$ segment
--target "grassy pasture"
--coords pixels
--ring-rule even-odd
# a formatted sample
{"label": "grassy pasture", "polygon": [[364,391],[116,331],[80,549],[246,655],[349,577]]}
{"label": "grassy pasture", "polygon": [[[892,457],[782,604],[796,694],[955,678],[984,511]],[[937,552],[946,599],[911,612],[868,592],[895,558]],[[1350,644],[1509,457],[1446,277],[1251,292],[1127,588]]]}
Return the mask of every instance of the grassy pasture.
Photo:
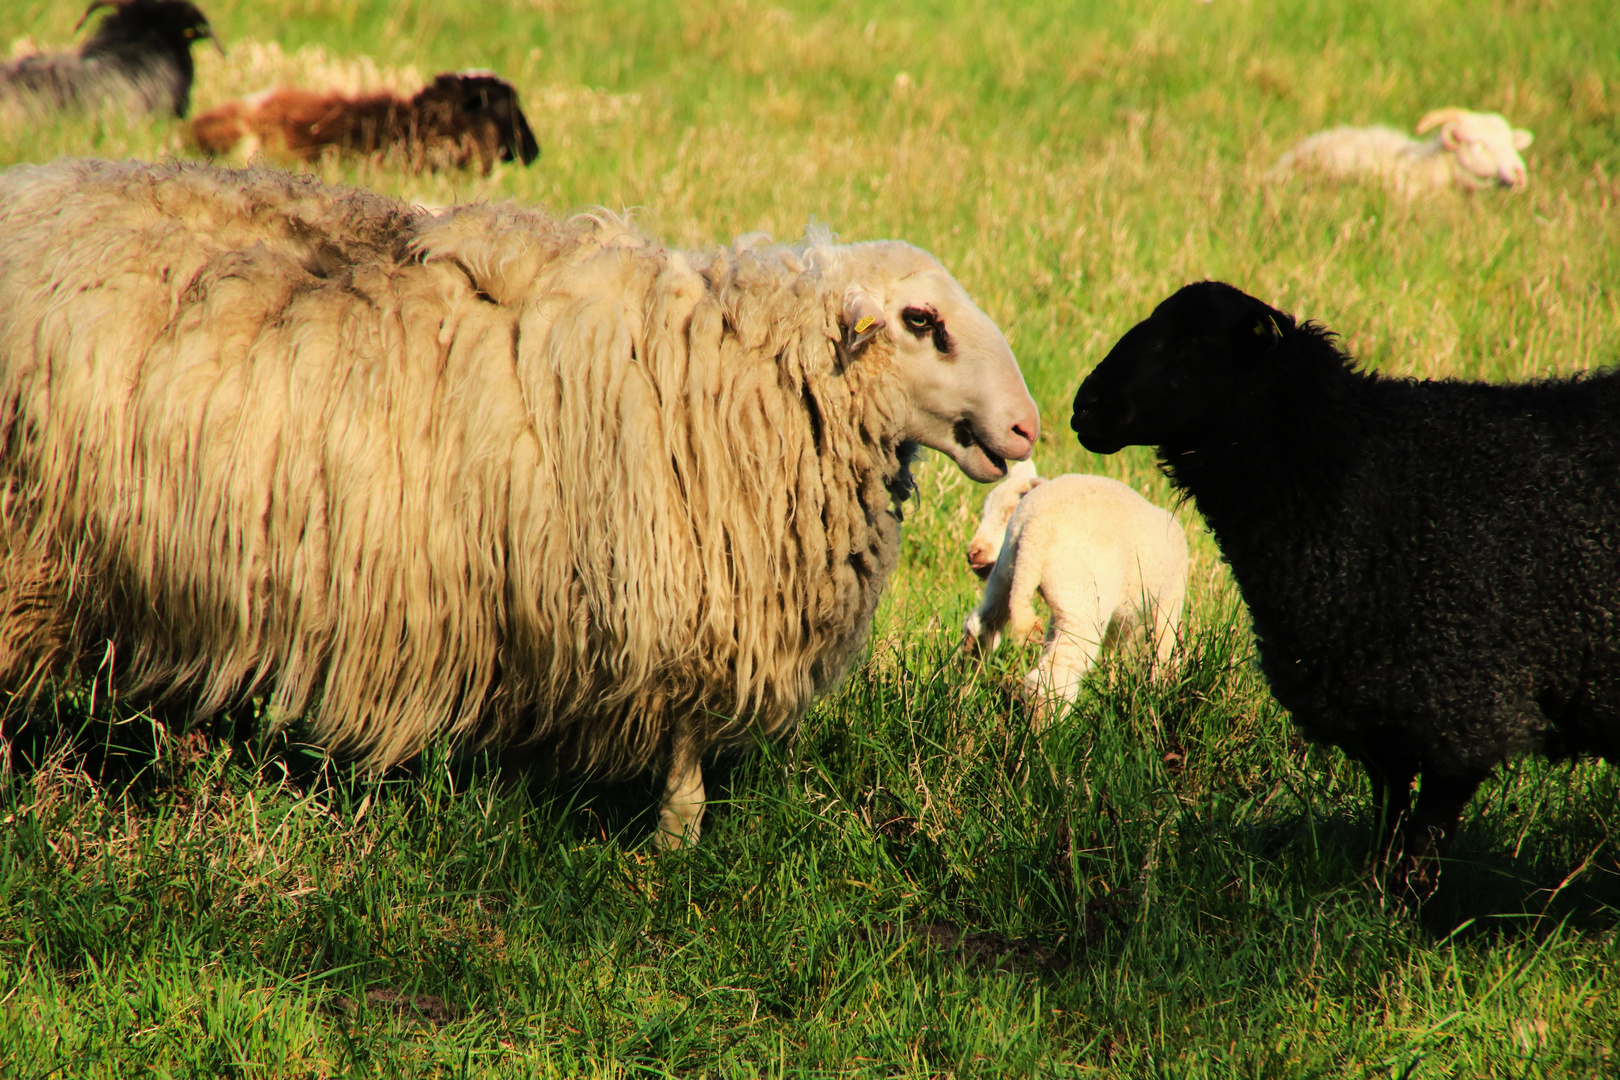
{"label": "grassy pasture", "polygon": [[[1042,745],[1029,740],[1006,693],[1028,655],[973,673],[953,659],[958,627],[976,591],[961,559],[983,490],[929,459],[870,656],[789,741],[721,765],[706,837],[698,849],[655,860],[644,845],[646,784],[500,791],[486,769],[437,761],[379,780],[328,769],[287,741],[238,740],[122,710],[91,686],[63,687],[43,711],[112,745],[0,775],[0,1076],[599,1076],[1606,1077],[1620,1072],[1620,851],[1606,823],[1620,805],[1608,766],[1517,761],[1484,788],[1469,812],[1434,932],[1385,907],[1364,874],[1370,823],[1365,781],[1339,755],[1299,743],[1251,668],[1249,635],[1231,583],[1190,507],[1183,510],[1195,557],[1184,662],[1173,681],[1113,662]],[[814,218],[851,240],[900,236],[936,252],[1007,331],[1043,411],[1042,471],[1100,471],[1170,500],[1145,451],[1096,459],[1067,433],[1068,398],[1113,340],[1183,281],[1216,276],[1335,328],[1369,365],[1400,373],[1512,379],[1614,363],[1620,351],[1620,32],[1609,3],[1241,2],[1136,4],[497,0],[212,0],[204,5],[230,53],[198,52],[200,109],[290,72],[339,84],[404,86],[440,70],[490,66],[517,83],[544,153],[531,169],[411,176],[377,163],[321,162],[321,174],[430,203],[507,198],[566,207],[631,207],[649,232],[694,247],[758,229],[791,238]],[[1374,186],[1271,181],[1266,172],[1294,138],[1335,123],[1412,123],[1429,108],[1453,104],[1501,111],[1536,134],[1526,193],[1403,199]],[[183,150],[176,124],[105,116],[0,130],[0,165],[67,154],[152,157]],[[69,44],[76,3],[18,0],[0,7],[0,43]]]}

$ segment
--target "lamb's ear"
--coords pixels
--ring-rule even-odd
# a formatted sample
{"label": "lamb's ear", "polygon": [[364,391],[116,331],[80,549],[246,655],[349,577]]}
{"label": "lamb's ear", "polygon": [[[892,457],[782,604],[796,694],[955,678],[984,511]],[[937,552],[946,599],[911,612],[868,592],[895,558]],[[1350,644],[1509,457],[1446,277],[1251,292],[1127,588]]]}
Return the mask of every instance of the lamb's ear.
{"label": "lamb's ear", "polygon": [[1453,122],[1447,122],[1440,127],[1440,140],[1443,147],[1448,150],[1455,150],[1463,141],[1458,135],[1458,126]]}
{"label": "lamb's ear", "polygon": [[1515,150],[1523,150],[1533,143],[1533,134],[1525,129],[1512,129],[1512,136],[1513,146]]}
{"label": "lamb's ear", "polygon": [[881,308],[873,298],[859,288],[853,287],[846,293],[842,317],[842,348],[849,357],[854,355],[879,332],[885,328],[886,324]]}
{"label": "lamb's ear", "polygon": [[1037,467],[1032,458],[1013,463],[1009,468],[1006,479],[1010,480],[1027,481],[1031,487],[1041,482],[1037,472]]}

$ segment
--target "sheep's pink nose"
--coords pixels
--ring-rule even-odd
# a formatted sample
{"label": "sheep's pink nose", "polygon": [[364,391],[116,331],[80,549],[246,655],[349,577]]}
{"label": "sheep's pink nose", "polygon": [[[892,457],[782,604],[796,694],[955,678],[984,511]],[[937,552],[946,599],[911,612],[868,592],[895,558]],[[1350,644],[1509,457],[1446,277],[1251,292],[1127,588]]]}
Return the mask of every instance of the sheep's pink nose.
{"label": "sheep's pink nose", "polygon": [[1026,458],[1033,449],[1034,443],[1039,435],[1039,420],[1038,413],[1032,408],[1027,414],[1016,419],[1011,427],[1011,434],[1014,440],[1021,442],[1024,448],[1021,452],[1008,455],[1020,459]]}
{"label": "sheep's pink nose", "polygon": [[986,577],[996,560],[989,544],[982,540],[971,542],[967,550],[967,560],[970,570],[981,577]]}

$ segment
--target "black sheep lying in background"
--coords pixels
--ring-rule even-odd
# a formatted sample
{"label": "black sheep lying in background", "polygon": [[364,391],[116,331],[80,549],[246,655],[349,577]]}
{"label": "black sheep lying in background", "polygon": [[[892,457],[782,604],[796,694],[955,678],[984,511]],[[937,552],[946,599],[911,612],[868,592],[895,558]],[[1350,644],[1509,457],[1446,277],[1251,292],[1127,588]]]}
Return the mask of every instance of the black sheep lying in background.
{"label": "black sheep lying in background", "polygon": [[[1620,375],[1611,373],[1509,386],[1387,378],[1358,371],[1322,326],[1303,324],[1226,284],[1207,281],[1182,288],[1124,336],[1079,389],[1071,425],[1086,448],[1105,454],[1135,444],[1157,446],[1164,470],[1201,510],[1231,568],[1253,619],[1261,665],[1274,693],[1309,737],[1338,746],[1367,767],[1383,817],[1388,855],[1401,854],[1396,883],[1419,900],[1437,885],[1438,861],[1466,803],[1493,768],[1516,751],[1620,757]],[[1423,780],[1413,809],[1409,789],[1420,772]]]}
{"label": "black sheep lying in background", "polygon": [[264,150],[275,156],[310,159],[332,150],[362,155],[391,154],[407,169],[477,164],[486,174],[500,160],[530,164],[541,152],[511,84],[486,70],[439,74],[432,83],[408,98],[385,92],[354,97],[290,88],[278,88],[215,107],[196,117],[190,125],[191,141],[212,156],[234,152],[245,144],[249,157]]}
{"label": "black sheep lying in background", "polygon": [[76,53],[30,55],[0,67],[0,100],[9,99],[48,109],[90,108],[112,103],[140,112],[171,111],[176,118],[186,115],[195,70],[190,47],[199,39],[214,39],[207,18],[189,0],[93,0],[75,29],[79,29],[99,8],[113,9]]}

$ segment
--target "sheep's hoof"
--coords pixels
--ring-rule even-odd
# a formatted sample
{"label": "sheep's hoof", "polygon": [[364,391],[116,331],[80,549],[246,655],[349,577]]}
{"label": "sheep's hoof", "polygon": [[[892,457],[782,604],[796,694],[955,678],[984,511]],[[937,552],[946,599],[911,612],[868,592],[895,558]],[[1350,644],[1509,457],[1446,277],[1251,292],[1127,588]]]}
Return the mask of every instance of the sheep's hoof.
{"label": "sheep's hoof", "polygon": [[700,833],[700,821],[696,818],[686,820],[671,810],[665,809],[660,812],[658,826],[653,839],[655,849],[659,852],[669,852],[695,846],[698,841]]}
{"label": "sheep's hoof", "polygon": [[1392,904],[1409,912],[1418,912],[1435,894],[1440,884],[1441,868],[1440,859],[1432,853],[1416,856],[1402,853],[1398,843],[1391,848],[1386,848],[1375,857],[1371,870],[1372,884],[1385,903]]}

